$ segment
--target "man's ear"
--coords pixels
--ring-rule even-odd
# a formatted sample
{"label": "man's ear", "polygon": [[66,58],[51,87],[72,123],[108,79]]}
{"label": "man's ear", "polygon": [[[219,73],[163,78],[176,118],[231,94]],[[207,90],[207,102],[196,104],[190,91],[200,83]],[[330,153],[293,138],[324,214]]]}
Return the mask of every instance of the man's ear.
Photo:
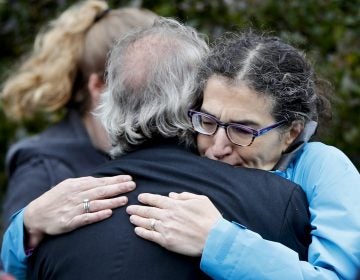
{"label": "man's ear", "polygon": [[285,133],[284,146],[285,147],[283,151],[284,153],[288,148],[295,140],[300,134],[303,130],[304,128],[304,124],[302,121],[296,120],[298,121],[293,121],[291,124],[291,126],[287,132]]}
{"label": "man's ear", "polygon": [[104,80],[103,79],[99,74],[95,73],[91,73],[89,77],[87,87],[91,97],[91,101],[92,107],[96,107],[98,105],[101,94],[103,91],[105,84]]}

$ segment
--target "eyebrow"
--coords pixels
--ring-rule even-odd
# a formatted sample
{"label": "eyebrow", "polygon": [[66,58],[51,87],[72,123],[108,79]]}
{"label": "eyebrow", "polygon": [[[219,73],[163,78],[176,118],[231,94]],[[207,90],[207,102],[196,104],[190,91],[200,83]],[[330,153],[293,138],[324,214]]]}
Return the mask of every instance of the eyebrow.
{"label": "eyebrow", "polygon": [[[251,125],[255,126],[259,126],[259,124],[258,123],[253,121],[254,120],[252,120],[245,119],[240,121],[238,120],[231,120],[227,123],[231,123],[244,125],[248,126],[250,125],[251,127]],[[200,107],[200,111],[209,115],[219,120],[219,118],[205,109],[201,108]]]}

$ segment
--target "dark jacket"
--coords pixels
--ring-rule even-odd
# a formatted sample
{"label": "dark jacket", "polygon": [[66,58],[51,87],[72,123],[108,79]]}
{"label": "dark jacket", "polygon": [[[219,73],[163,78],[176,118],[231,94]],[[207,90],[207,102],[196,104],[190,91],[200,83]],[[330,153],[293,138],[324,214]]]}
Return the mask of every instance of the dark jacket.
{"label": "dark jacket", "polygon": [[6,167],[9,180],[5,200],[3,206],[3,220],[5,225],[7,225],[11,216],[18,210],[23,208],[30,202],[41,195],[52,187],[65,179],[73,177],[78,177],[87,174],[94,168],[107,161],[107,156],[94,148],[84,127],[77,113],[72,110],[67,117],[59,123],[52,126],[40,134],[23,140],[17,143],[11,147],[7,155],[6,162]]}
{"label": "dark jacket", "polygon": [[[160,143],[152,143],[107,164],[96,172],[96,176],[108,176],[118,174],[131,174],[137,184],[137,189],[129,194],[130,204],[136,204],[138,193],[149,192],[167,195],[170,191],[181,192],[185,191],[208,195],[226,219],[235,221],[262,235],[266,239],[282,243],[298,252],[302,260],[307,259],[307,248],[310,239],[309,232],[308,207],[305,196],[299,186],[268,172],[259,170],[233,167],[229,165],[199,157],[185,150],[171,141]],[[33,269],[32,279],[178,279],[206,279],[199,269],[199,258],[186,257],[170,252],[155,244],[137,237],[124,208],[115,209],[111,218],[99,223],[84,227],[68,234],[49,238],[43,242],[31,259],[31,265]]]}

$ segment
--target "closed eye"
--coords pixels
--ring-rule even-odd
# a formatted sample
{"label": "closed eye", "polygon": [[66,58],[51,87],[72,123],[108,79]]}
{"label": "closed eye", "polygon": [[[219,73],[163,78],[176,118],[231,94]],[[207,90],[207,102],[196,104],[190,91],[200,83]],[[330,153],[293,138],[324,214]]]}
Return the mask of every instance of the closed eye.
{"label": "closed eye", "polygon": [[231,126],[231,129],[238,134],[254,135],[253,134],[253,132],[242,127],[238,126]]}

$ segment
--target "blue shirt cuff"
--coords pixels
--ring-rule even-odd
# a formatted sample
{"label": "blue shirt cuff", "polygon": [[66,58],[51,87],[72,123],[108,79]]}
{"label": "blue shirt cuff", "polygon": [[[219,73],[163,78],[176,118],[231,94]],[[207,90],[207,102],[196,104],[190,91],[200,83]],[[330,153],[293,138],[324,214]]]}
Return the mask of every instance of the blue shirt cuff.
{"label": "blue shirt cuff", "polygon": [[24,219],[24,208],[16,213],[12,216],[10,224],[4,235],[3,240],[1,252],[1,257],[5,271],[12,274],[18,279],[23,279],[24,273],[26,274],[27,263],[26,265],[27,258],[24,247],[24,227],[23,223]]}
{"label": "blue shirt cuff", "polygon": [[[241,232],[246,230],[246,227],[242,225],[235,222],[230,222],[222,218],[220,218],[215,224],[211,230],[209,234],[204,247],[200,265],[201,269],[210,276],[214,278],[226,279],[228,277],[223,274],[231,274],[233,263],[228,264],[226,262],[227,257],[230,253],[231,248],[233,248],[233,244],[236,240]],[[213,269],[215,268],[221,266],[222,275],[217,275],[218,269]]]}

